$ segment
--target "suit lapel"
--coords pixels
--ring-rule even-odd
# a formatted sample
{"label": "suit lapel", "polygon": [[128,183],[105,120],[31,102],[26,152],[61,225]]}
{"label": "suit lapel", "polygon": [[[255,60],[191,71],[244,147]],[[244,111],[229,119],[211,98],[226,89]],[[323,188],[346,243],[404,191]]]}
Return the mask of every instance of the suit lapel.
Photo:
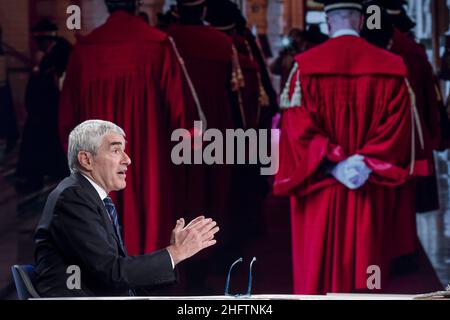
{"label": "suit lapel", "polygon": [[103,202],[98,193],[94,187],[84,176],[79,173],[74,173],[76,174],[71,175],[79,182],[82,187],[87,190],[87,193],[92,201],[93,201],[97,204],[97,208],[101,213],[107,230],[109,234],[113,237],[116,242],[117,246],[122,253],[126,256],[127,254],[126,249],[121,246],[118,238],[116,234],[114,226],[112,222],[105,206]]}

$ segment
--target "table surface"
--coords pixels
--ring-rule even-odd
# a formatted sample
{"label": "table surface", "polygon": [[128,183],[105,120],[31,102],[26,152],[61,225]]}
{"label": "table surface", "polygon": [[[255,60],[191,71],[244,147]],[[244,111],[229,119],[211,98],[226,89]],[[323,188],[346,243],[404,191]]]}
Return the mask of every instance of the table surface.
{"label": "table surface", "polygon": [[343,294],[331,293],[333,294],[321,295],[303,295],[281,294],[258,294],[250,296],[237,296],[239,297],[231,296],[152,296],[130,297],[89,297],[67,298],[50,298],[30,299],[33,300],[412,300],[417,295],[386,294]]}

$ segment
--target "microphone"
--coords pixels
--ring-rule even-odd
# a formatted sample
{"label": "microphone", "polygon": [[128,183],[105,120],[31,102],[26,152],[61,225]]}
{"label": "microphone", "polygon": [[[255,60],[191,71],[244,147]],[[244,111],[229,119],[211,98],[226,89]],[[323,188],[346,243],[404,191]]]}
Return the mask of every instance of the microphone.
{"label": "microphone", "polygon": [[[255,258],[254,256],[250,263],[249,268],[249,274],[248,285],[246,294],[237,294],[233,296],[237,297],[242,297],[251,296],[252,286],[252,269],[253,265],[256,260],[256,256]],[[232,296],[229,292],[231,273],[232,270],[236,264],[243,261],[242,257],[233,262],[229,269],[227,277],[224,295],[227,296]]]}
{"label": "microphone", "polygon": [[252,285],[252,268],[253,264],[256,260],[256,257],[253,257],[250,263],[249,270],[249,275],[248,286],[246,295],[249,296],[251,295]]}
{"label": "microphone", "polygon": [[233,262],[233,263],[230,267],[228,273],[226,283],[224,295],[226,296],[230,296],[229,291],[230,278],[231,272],[235,264],[236,265],[238,263],[243,261],[243,259],[242,257]]}

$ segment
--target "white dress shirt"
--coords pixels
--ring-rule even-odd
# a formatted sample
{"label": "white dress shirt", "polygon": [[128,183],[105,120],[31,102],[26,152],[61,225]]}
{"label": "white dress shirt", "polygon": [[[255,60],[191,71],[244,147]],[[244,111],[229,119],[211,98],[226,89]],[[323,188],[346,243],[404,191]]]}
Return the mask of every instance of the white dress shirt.
{"label": "white dress shirt", "polygon": [[[95,189],[97,192],[101,200],[104,201],[104,200],[108,195],[106,191],[90,178],[84,174],[81,173],[81,175],[87,179]],[[171,260],[172,268],[174,268],[174,262],[172,257],[169,251],[167,251]]]}
{"label": "white dress shirt", "polygon": [[335,38],[342,36],[349,35],[353,36],[360,37],[359,33],[356,31],[352,29],[341,29],[337,31],[330,37]]}

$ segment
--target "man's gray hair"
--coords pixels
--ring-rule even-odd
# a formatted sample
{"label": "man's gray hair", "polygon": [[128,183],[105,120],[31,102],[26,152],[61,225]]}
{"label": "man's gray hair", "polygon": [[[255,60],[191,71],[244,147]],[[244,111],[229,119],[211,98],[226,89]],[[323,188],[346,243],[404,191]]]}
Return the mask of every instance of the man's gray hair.
{"label": "man's gray hair", "polygon": [[357,18],[359,19],[362,14],[360,11],[351,9],[340,9],[338,10],[334,10],[327,13],[327,16],[331,19],[346,19]]}
{"label": "man's gray hair", "polygon": [[125,137],[125,133],[122,128],[111,122],[100,120],[87,120],[74,128],[69,135],[68,152],[68,163],[71,173],[79,172],[78,152],[85,151],[95,155],[100,147],[103,136],[111,132],[119,134]]}
{"label": "man's gray hair", "polygon": [[337,10],[334,10],[327,13],[327,19],[330,26],[333,30],[333,34],[336,30],[345,29],[351,29],[357,31],[359,34],[361,27],[361,17],[363,16],[361,12],[357,10],[349,9],[341,9]]}

